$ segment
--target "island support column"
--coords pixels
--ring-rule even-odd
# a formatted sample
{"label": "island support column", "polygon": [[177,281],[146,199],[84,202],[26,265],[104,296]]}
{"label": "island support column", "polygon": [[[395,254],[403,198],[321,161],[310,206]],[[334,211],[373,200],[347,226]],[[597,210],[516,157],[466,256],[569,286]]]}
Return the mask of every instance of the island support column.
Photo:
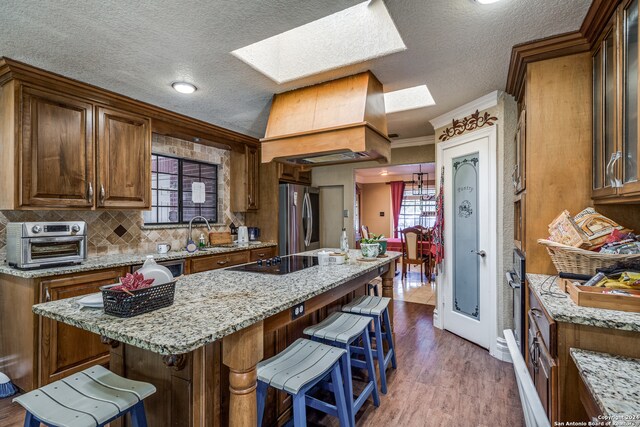
{"label": "island support column", "polygon": [[394,331],[394,286],[395,268],[391,268],[394,266],[395,262],[389,263],[389,269],[382,276],[382,296],[392,299],[388,307],[390,321],[392,328],[392,333],[394,334],[393,329]]}
{"label": "island support column", "polygon": [[261,321],[223,338],[223,363],[230,368],[229,379],[230,398],[229,405],[229,426],[234,427],[255,427],[257,423],[257,407],[256,398],[257,376],[256,364],[263,358],[263,322]]}

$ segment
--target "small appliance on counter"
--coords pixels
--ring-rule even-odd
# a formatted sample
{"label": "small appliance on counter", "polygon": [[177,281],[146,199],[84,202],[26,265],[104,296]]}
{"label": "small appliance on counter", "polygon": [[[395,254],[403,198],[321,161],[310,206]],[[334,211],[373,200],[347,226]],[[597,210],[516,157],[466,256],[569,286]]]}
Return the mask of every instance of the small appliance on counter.
{"label": "small appliance on counter", "polygon": [[258,227],[248,227],[249,240],[253,242],[259,240],[260,236],[260,228]]}
{"label": "small appliance on counter", "polygon": [[33,269],[67,265],[80,264],[87,259],[87,224],[83,221],[71,221],[67,222],[12,222],[7,224],[7,262],[10,266],[22,269]]}
{"label": "small appliance on counter", "polygon": [[240,226],[239,228],[238,226],[237,243],[239,245],[248,245],[249,243],[249,236],[248,227],[244,226]]}

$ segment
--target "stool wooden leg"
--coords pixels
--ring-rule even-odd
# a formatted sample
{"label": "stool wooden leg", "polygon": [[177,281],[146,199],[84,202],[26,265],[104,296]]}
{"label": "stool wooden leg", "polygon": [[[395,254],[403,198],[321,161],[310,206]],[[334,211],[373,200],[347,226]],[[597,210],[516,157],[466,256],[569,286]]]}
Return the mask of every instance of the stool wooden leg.
{"label": "stool wooden leg", "polygon": [[132,426],[135,427],[147,427],[147,423],[146,416],[144,408],[144,405],[142,401],[140,401],[132,407],[130,411]]}
{"label": "stool wooden leg", "polygon": [[[353,415],[350,423],[349,414],[343,388],[339,386],[342,380],[340,364],[336,364],[331,372],[332,382],[334,386],[334,393],[340,426],[350,426],[355,427],[355,419]],[[348,383],[352,382],[350,377]]]}
{"label": "stool wooden leg", "polygon": [[[298,394],[293,396],[293,400],[294,424],[295,427],[306,427],[306,396],[303,392]],[[334,383],[334,390],[340,390],[343,388],[339,387],[340,382]]]}
{"label": "stool wooden leg", "polygon": [[263,419],[266,402],[268,389],[268,384],[258,380],[257,387],[257,426],[261,427]]}
{"label": "stool wooden leg", "polygon": [[387,340],[388,347],[388,351],[391,352],[391,361],[393,369],[397,369],[396,354],[394,345],[393,336],[391,329],[391,325],[389,317],[388,308],[382,314],[385,325],[385,333]]}
{"label": "stool wooden leg", "polygon": [[[355,425],[355,414],[353,408],[354,399],[352,373],[350,355],[350,345],[345,345],[346,354],[341,357],[342,370],[342,379],[344,386],[344,393],[347,404],[346,411],[347,409],[347,414],[351,422],[350,425]],[[336,383],[332,378],[332,382],[335,393],[335,388],[340,386],[340,382]]]}
{"label": "stool wooden leg", "polygon": [[364,335],[363,344],[365,356],[366,363],[368,372],[369,380],[373,382],[373,388],[372,393],[374,404],[374,406],[379,407],[380,405],[380,400],[378,391],[374,364],[369,332],[365,328]]}
{"label": "stool wooden leg", "polygon": [[387,394],[387,387],[385,367],[384,347],[383,342],[380,318],[378,315],[374,319],[375,328],[374,326],[376,341],[376,350],[381,382],[381,390],[382,394]]}
{"label": "stool wooden leg", "polygon": [[27,412],[25,416],[24,425],[24,427],[38,427],[40,426],[40,422],[29,412]]}

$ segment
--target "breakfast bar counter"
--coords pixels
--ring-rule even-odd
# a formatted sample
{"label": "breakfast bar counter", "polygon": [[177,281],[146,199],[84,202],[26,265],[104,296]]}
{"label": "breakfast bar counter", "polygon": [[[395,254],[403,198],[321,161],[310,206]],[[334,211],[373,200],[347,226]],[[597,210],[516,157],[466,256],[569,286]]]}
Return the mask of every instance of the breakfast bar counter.
{"label": "breakfast bar counter", "polygon": [[[286,343],[294,341],[307,325],[321,320],[334,305],[340,305],[367,291],[367,283],[376,277],[383,276],[382,295],[393,299],[393,271],[389,266],[401,254],[390,252],[387,257],[371,261],[357,261],[360,251],[350,251],[350,261],[342,265],[316,266],[283,275],[262,274],[228,269],[216,270],[185,276],[177,280],[174,304],[169,307],[128,319],[117,318],[107,315],[100,309],[81,308],[74,298],[34,305],[34,313],[101,335],[104,343],[112,345],[110,369],[121,375],[154,383],[161,391],[147,411],[152,426],[152,420],[168,425],[209,425],[223,424],[254,426],[256,422],[255,391],[257,362],[282,350]],[[290,308],[304,302],[306,315],[298,319]],[[287,411],[281,410],[275,418],[287,417]],[[230,393],[223,387],[228,383]],[[228,367],[229,376],[224,375]]]}

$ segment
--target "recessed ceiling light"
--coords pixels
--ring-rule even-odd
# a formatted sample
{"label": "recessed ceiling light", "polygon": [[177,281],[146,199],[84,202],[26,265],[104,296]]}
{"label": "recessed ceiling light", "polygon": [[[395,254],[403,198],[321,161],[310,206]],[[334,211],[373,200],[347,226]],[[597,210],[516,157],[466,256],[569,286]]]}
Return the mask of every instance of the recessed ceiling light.
{"label": "recessed ceiling light", "polygon": [[480,4],[490,4],[495,3],[501,0],[473,0],[476,2]]}
{"label": "recessed ceiling light", "polygon": [[193,84],[185,82],[174,82],[173,84],[172,82],[172,87],[178,92],[185,94],[190,94],[196,91],[198,89]]}
{"label": "recessed ceiling light", "polygon": [[388,175],[388,171],[386,170],[384,170],[380,172],[381,177],[382,176],[386,176]]}
{"label": "recessed ceiling light", "polygon": [[384,96],[385,106],[385,110],[387,114],[431,106],[436,104],[426,85],[421,85],[413,87],[385,93]]}
{"label": "recessed ceiling light", "polygon": [[393,20],[382,0],[368,0],[348,8],[244,47],[235,50],[230,53],[279,84],[289,82],[328,71],[382,57],[407,49]]}

